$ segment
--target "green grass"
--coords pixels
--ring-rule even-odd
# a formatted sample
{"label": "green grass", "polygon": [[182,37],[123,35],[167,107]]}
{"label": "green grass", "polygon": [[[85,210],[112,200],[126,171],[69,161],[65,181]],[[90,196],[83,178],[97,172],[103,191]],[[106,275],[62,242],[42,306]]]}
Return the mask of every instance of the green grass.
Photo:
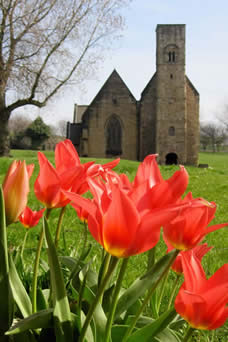
{"label": "green grass", "polygon": [[[228,222],[228,153],[200,153],[199,158],[199,163],[208,164],[209,168],[199,168],[188,166],[186,168],[189,174],[189,181],[188,192],[191,191],[194,197],[202,197],[210,201],[216,202],[217,206],[216,216],[213,222],[214,224],[219,223]],[[219,267],[228,262],[228,234],[226,228],[210,234],[205,238],[209,245],[215,247],[203,258],[203,265],[208,276],[213,274]],[[37,176],[39,171],[39,167],[37,159],[37,152],[33,151],[26,151],[12,150],[12,158],[0,158],[0,182],[2,182],[4,175],[13,159],[26,160],[27,164],[34,163],[35,167],[34,173],[31,180],[31,190],[28,205],[34,210],[39,210],[42,206],[36,199],[33,190],[33,185]],[[68,252],[81,253],[84,230],[82,223],[79,221],[73,208],[68,206],[63,222],[67,242]],[[141,275],[146,268],[147,254],[131,257],[129,264],[127,275],[124,282],[125,286],[133,282],[137,276]],[[27,262],[27,267],[32,273],[32,262],[38,239],[39,238],[40,224],[39,226],[32,228],[29,233],[25,251],[25,259]],[[8,227],[8,240],[11,251],[16,249],[23,241],[25,229],[18,223]],[[132,161],[121,160],[119,164],[115,169],[119,173],[126,173],[130,180],[133,180],[139,163]],[[177,166],[160,166],[161,172],[165,179],[169,178],[178,168]],[[89,240],[93,246],[92,255],[97,255],[95,265],[99,265],[99,257],[101,253],[101,248],[90,236]],[[60,209],[56,209],[51,213],[50,222],[53,232],[56,226]],[[174,275],[171,273],[166,290],[165,302],[167,301],[173,285]],[[166,247],[161,240],[157,247],[157,258],[165,253]],[[54,165],[54,152],[48,151],[44,151],[47,157]],[[60,253],[65,253],[61,239],[60,248]],[[96,163],[105,163],[107,160],[96,159]],[[82,158],[83,163],[90,159]],[[43,256],[45,257],[44,249]]]}
{"label": "green grass", "polygon": [[[189,185],[187,190],[192,192],[194,197],[202,197],[210,201],[216,202],[217,206],[216,217],[213,222],[216,223],[228,222],[228,154],[224,153],[200,153],[199,158],[199,162],[209,164],[209,168],[199,168],[188,166],[186,168],[189,174]],[[208,272],[212,273],[225,262],[228,262],[228,236],[226,228],[207,235],[207,240],[209,244],[215,246],[206,258],[210,260],[207,262]],[[38,174],[39,168],[36,151],[11,150],[12,158],[0,158],[0,183],[3,179],[4,175],[13,159],[25,159],[27,163],[35,163],[35,169],[31,181],[31,190],[28,204],[34,210],[39,210],[42,206],[36,199],[33,190],[33,185]],[[64,225],[66,230],[67,244],[73,248],[80,248],[80,239],[83,229],[83,225],[79,222],[73,209],[69,205],[64,218]],[[139,163],[134,161],[121,160],[119,164],[115,169],[118,173],[126,173],[130,180],[133,180]],[[9,242],[12,247],[19,245],[23,238],[24,230],[19,223],[9,227]],[[27,247],[35,248],[39,227],[34,227],[30,233],[28,239]],[[169,178],[178,168],[177,166],[160,166],[162,174],[165,179]],[[58,218],[59,208],[51,213],[51,225],[56,226]],[[50,151],[44,151],[47,157],[54,165],[54,152]],[[108,160],[97,159],[96,163],[104,163]],[[82,158],[82,163],[91,159]],[[164,252],[164,247],[161,243],[161,251]],[[139,271],[142,269],[139,265]],[[142,257],[135,257],[131,259],[138,258]]]}

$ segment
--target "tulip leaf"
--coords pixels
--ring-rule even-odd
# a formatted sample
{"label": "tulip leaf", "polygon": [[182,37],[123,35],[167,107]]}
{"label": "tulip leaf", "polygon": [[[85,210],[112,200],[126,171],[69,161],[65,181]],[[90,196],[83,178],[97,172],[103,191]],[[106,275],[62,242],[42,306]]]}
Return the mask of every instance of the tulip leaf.
{"label": "tulip leaf", "polygon": [[118,318],[119,316],[136,302],[138,298],[142,297],[146,291],[152,288],[156,288],[156,287],[159,282],[163,277],[171,265],[175,258],[176,254],[176,250],[173,250],[164,256],[154,264],[150,270],[146,274],[135,280],[133,284],[121,295],[118,301],[115,317]]}
{"label": "tulip leaf", "polygon": [[12,322],[13,316],[13,298],[9,280],[9,266],[8,255],[7,238],[6,227],[5,212],[4,199],[3,194],[2,187],[0,187],[0,261],[1,259],[0,266],[0,301],[1,305],[0,314],[0,336],[2,337],[5,331],[7,331],[10,326]]}
{"label": "tulip leaf", "polygon": [[39,288],[37,290],[37,310],[39,311],[44,310],[48,308],[48,301],[47,301],[43,291]]}
{"label": "tulip leaf", "polygon": [[21,313],[24,318],[32,314],[32,306],[31,301],[18,274],[11,255],[9,257],[9,275],[10,283],[12,290],[13,297]]}
{"label": "tulip leaf", "polygon": [[112,342],[118,342],[122,341],[125,334],[127,330],[128,326],[126,325],[115,325],[112,327],[111,334]]}
{"label": "tulip leaf", "polygon": [[171,308],[163,314],[157,319],[156,320],[133,333],[127,340],[127,342],[137,342],[141,340],[145,342],[150,342],[152,338],[156,336],[164,330],[175,317],[177,314],[175,310],[176,309]]}
{"label": "tulip leaf", "polygon": [[[105,331],[107,320],[106,316],[100,303],[98,303],[95,309],[93,314],[93,318],[95,323],[96,331],[96,342],[103,342],[104,340]],[[95,298],[95,295],[91,289],[87,286],[86,285],[83,294],[83,300],[87,301],[90,305],[92,304]]]}
{"label": "tulip leaf", "polygon": [[72,325],[70,309],[65,287],[63,275],[59,262],[55,246],[52,240],[48,225],[46,218],[44,218],[44,228],[46,240],[48,248],[47,247],[49,266],[50,266],[51,282],[53,298],[54,306],[54,312],[53,312],[56,337],[56,342],[69,342],[73,341],[73,329]]}
{"label": "tulip leaf", "polygon": [[26,331],[16,335],[10,336],[5,336],[10,339],[9,340],[9,341],[16,342],[37,342],[37,340],[36,335],[32,332],[34,331],[28,330]]}
{"label": "tulip leaf", "polygon": [[20,320],[15,324],[13,324],[6,334],[7,335],[17,334],[25,331],[29,329],[48,328],[53,326],[53,309],[50,309],[46,310],[42,310],[21,320]]}

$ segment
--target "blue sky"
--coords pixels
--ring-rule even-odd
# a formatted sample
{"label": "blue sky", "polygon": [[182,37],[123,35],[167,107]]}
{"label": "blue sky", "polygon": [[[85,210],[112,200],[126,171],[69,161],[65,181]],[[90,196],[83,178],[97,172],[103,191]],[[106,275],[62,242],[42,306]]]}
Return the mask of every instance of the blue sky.
{"label": "blue sky", "polygon": [[[135,97],[139,99],[142,91],[155,71],[155,59],[156,41],[155,30],[157,24],[186,24],[186,73],[200,94],[200,112],[201,120],[213,120],[224,108],[228,102],[228,1],[222,0],[217,1],[207,0],[193,0],[189,1],[173,0],[133,0],[129,7],[123,11],[126,21],[126,28],[123,33],[123,37],[114,45],[111,53],[106,54],[106,58],[94,78],[89,80],[85,84],[86,92],[81,92],[75,85],[70,92],[65,91],[58,100],[56,99],[38,113],[43,116],[44,120],[49,123],[53,123],[53,115],[58,120],[65,119],[72,122],[74,103],[83,104],[89,104],[115,67]],[[37,111],[30,108],[32,115],[36,115]]]}

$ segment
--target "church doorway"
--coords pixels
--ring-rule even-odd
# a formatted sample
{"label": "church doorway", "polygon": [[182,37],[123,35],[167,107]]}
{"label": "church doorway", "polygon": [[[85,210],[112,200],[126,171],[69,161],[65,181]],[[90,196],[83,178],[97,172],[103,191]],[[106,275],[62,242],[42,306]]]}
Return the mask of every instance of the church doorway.
{"label": "church doorway", "polygon": [[106,155],[109,156],[114,156],[121,155],[122,153],[122,130],[120,122],[117,116],[113,115],[108,121],[106,127]]}
{"label": "church doorway", "polygon": [[178,157],[176,153],[169,153],[166,155],[166,159],[165,164],[168,165],[177,165],[178,161]]}

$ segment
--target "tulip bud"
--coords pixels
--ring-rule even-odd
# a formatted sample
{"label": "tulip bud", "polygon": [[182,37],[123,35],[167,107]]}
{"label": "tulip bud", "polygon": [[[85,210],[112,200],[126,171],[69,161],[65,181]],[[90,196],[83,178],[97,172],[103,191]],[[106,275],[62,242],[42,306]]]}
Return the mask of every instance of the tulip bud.
{"label": "tulip bud", "polygon": [[9,168],[7,173],[3,182],[3,190],[5,205],[6,221],[8,225],[18,220],[19,217],[25,208],[27,203],[27,199],[29,191],[29,179],[32,173],[33,166],[28,167],[27,169],[25,161],[21,162],[22,161],[14,161]]}

